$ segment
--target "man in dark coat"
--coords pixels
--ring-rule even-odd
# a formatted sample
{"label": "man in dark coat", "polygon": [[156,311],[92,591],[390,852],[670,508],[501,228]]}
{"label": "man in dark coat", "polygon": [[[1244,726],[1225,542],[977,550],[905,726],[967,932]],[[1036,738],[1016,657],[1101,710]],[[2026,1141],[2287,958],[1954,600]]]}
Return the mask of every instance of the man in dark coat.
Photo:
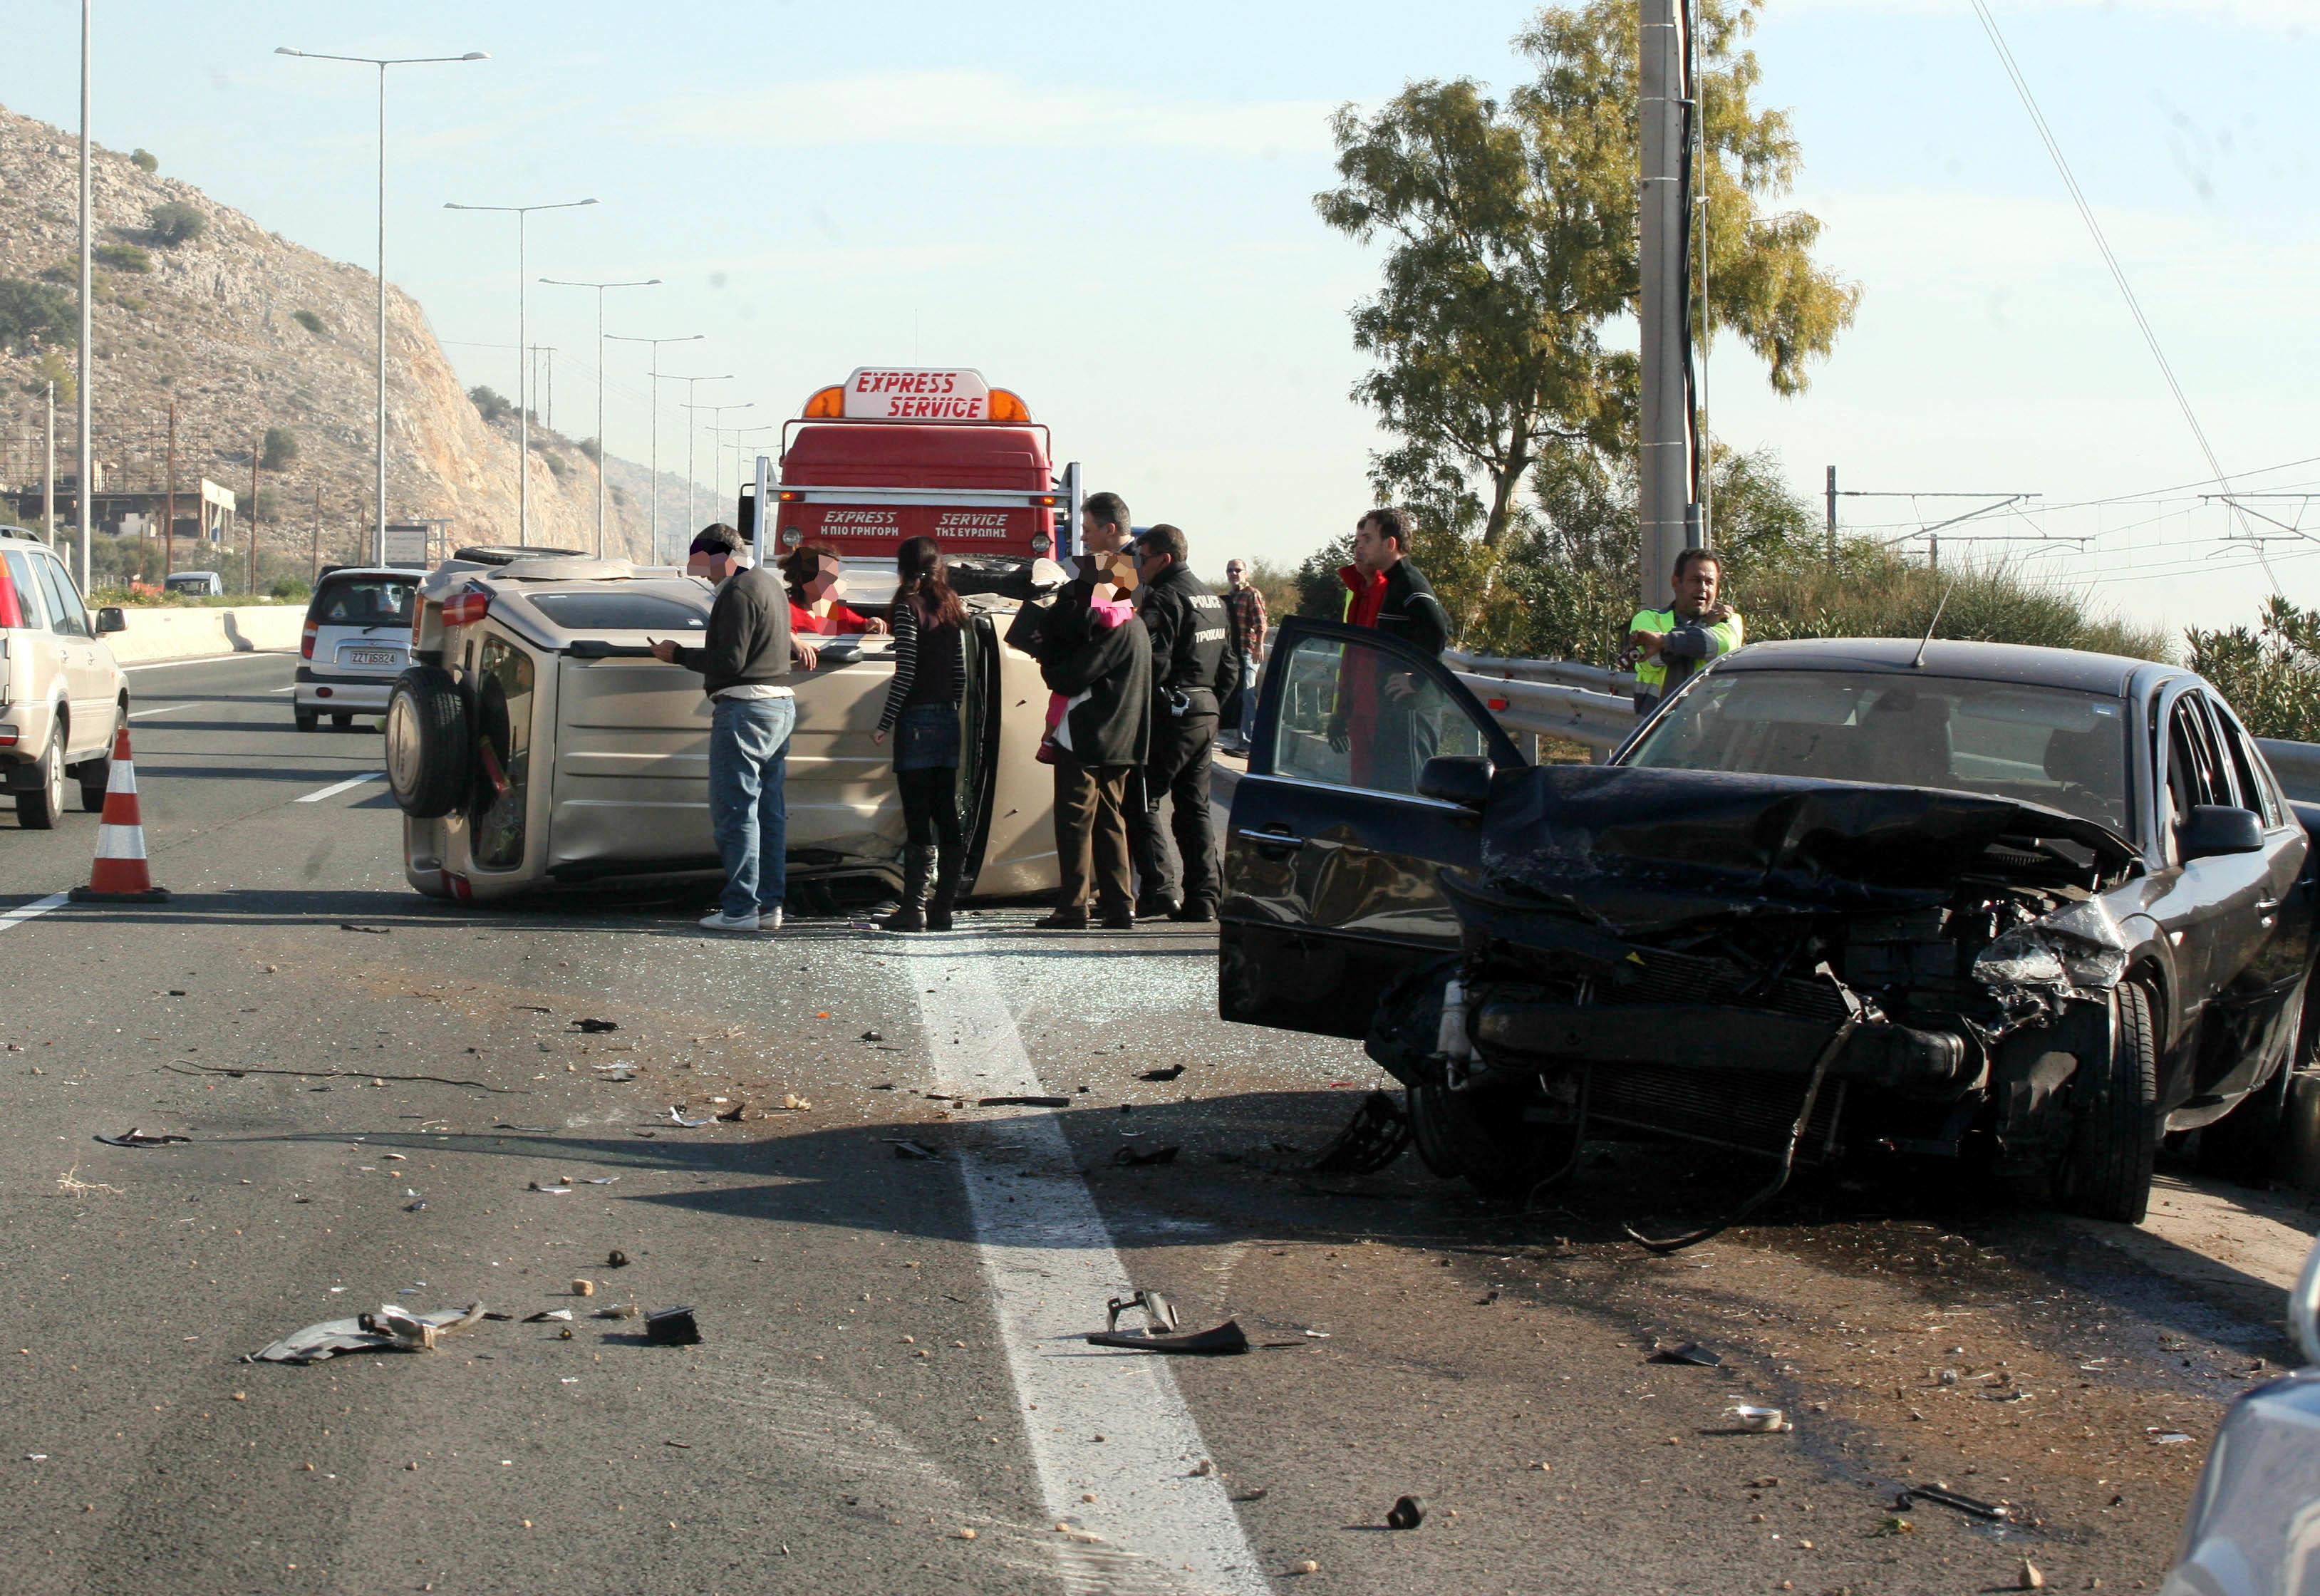
{"label": "man in dark coat", "polygon": [[1055,815],[1059,884],[1055,910],[1036,924],[1040,929],[1086,929],[1091,876],[1103,929],[1129,930],[1136,926],[1127,820],[1129,778],[1147,759],[1152,661],[1149,638],[1141,621],[1131,614],[1112,625],[1091,611],[1122,599],[1136,581],[1123,557],[1115,555],[1116,567],[1099,564],[1084,605],[1058,618],[1052,615],[1045,630],[1042,676],[1049,688],[1066,701],[1054,734]]}
{"label": "man in dark coat", "polygon": [[[1188,541],[1180,529],[1164,524],[1147,529],[1136,544],[1141,584],[1137,610],[1150,636],[1153,656],[1150,751],[1142,775],[1142,813],[1130,812],[1130,845],[1142,879],[1139,914],[1201,924],[1216,920],[1221,893],[1209,790],[1221,701],[1241,679],[1240,652],[1222,601],[1188,568]],[[1176,866],[1159,815],[1164,799],[1169,803],[1176,854],[1181,856],[1183,889],[1179,897]]]}

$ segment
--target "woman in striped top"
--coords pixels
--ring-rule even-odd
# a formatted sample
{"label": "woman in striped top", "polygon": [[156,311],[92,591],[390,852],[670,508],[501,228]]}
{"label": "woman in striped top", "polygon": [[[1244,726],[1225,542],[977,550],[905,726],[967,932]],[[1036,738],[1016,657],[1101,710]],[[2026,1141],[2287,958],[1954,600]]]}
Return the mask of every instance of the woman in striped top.
{"label": "woman in striped top", "polygon": [[891,613],[895,643],[893,676],[875,739],[883,743],[891,731],[896,738],[894,766],[907,830],[902,895],[899,909],[881,923],[890,931],[949,930],[965,852],[956,782],[961,754],[964,676],[962,639],[967,612],[946,578],[946,561],[931,538],[905,540],[897,552],[898,585]]}

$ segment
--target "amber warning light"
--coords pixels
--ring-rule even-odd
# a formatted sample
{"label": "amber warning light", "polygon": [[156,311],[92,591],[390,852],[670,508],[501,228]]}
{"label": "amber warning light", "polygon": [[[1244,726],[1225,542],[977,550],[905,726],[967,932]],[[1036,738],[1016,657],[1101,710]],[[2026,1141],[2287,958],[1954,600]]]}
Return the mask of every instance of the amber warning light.
{"label": "amber warning light", "polygon": [[805,420],[862,420],[962,423],[1025,423],[1031,420],[1027,405],[1014,392],[991,388],[980,372],[970,368],[859,368],[844,384],[818,390],[808,402],[802,417]]}

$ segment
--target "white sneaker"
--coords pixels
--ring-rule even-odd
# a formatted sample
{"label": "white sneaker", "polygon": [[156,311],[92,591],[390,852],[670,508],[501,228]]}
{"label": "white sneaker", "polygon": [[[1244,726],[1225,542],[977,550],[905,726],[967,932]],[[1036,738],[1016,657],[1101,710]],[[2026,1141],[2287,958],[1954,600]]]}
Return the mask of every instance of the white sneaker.
{"label": "white sneaker", "polygon": [[756,912],[738,917],[729,916],[720,910],[703,918],[698,922],[702,928],[713,930],[733,932],[753,932],[760,929],[761,919]]}
{"label": "white sneaker", "polygon": [[757,929],[766,932],[781,930],[784,921],[784,911],[779,905],[768,911],[760,910]]}

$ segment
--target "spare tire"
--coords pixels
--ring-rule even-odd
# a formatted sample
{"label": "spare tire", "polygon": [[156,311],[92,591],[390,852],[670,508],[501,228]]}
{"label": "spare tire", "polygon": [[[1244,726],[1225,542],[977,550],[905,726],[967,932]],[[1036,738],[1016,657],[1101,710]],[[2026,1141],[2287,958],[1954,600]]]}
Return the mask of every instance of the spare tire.
{"label": "spare tire", "polygon": [[385,721],[385,753],[389,785],[399,806],[413,819],[439,819],[459,808],[468,795],[475,759],[475,738],[466,694],[448,671],[438,666],[421,665],[406,668],[394,685]]}

